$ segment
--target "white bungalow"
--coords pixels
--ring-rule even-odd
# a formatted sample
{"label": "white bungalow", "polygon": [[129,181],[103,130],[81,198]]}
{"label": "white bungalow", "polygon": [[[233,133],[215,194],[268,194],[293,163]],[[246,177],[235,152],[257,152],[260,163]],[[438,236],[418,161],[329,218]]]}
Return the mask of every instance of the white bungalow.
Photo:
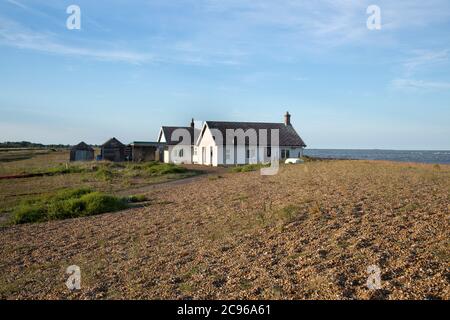
{"label": "white bungalow", "polygon": [[204,123],[200,134],[194,147],[193,163],[216,166],[221,165],[252,164],[259,163],[268,163],[273,156],[280,159],[293,158],[299,158],[303,156],[303,150],[306,146],[303,141],[292,126],[290,120],[291,115],[287,111],[284,123],[237,122],[207,121]]}
{"label": "white bungalow", "polygon": [[192,157],[194,144],[200,130],[194,128],[194,120],[193,118],[189,127],[163,126],[161,128],[158,137],[158,143],[164,144],[163,158],[165,163],[193,163],[193,159]]}

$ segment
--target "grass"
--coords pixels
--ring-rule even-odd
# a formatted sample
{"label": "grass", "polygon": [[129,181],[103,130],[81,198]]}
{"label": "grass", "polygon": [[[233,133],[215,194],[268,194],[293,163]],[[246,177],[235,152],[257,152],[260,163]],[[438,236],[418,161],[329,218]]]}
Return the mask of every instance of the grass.
{"label": "grass", "polygon": [[112,212],[122,210],[128,208],[130,203],[142,202],[147,200],[145,196],[118,197],[106,194],[86,188],[78,188],[74,189],[62,190],[50,196],[43,196],[24,201],[14,210],[11,223],[15,224],[32,223],[53,220],[57,220],[95,215],[107,212]]}
{"label": "grass", "polygon": [[20,149],[16,150],[0,150],[0,175],[11,175],[29,173],[35,173],[37,169],[44,171],[49,168],[56,167],[66,163],[69,158],[69,150],[59,150],[55,151],[46,149]]}
{"label": "grass", "polygon": [[[155,161],[142,164],[128,163],[96,162],[94,166],[92,162],[80,163],[67,163],[68,153],[64,152],[55,153],[52,158],[47,153],[36,153],[29,152],[25,155],[19,154],[7,156],[0,155],[0,161],[9,161],[8,165],[2,165],[0,173],[2,175],[27,174],[49,176],[78,173],[85,173],[94,172],[96,177],[103,181],[110,181],[116,176],[125,175],[133,177],[140,177],[144,176],[151,177],[185,173],[190,170],[174,164],[161,163]],[[61,154],[67,157],[65,161],[61,161]],[[25,161],[20,161],[23,159],[28,159]]]}
{"label": "grass", "polygon": [[255,171],[261,169],[261,168],[270,166],[270,164],[248,164],[246,165],[238,166],[231,168],[231,172],[236,172],[234,173],[241,172],[246,172]]}
{"label": "grass", "polygon": [[144,195],[133,195],[126,198],[129,203],[135,203],[144,202],[150,200]]}
{"label": "grass", "polygon": [[114,173],[112,170],[106,167],[102,167],[96,171],[95,174],[96,178],[97,178],[104,181],[111,181],[113,178],[115,174]]}
{"label": "grass", "polygon": [[0,163],[4,162],[4,163],[30,159],[36,156],[37,155],[46,155],[55,151],[48,149],[0,149]]}
{"label": "grass", "polygon": [[224,178],[220,175],[211,175],[213,176],[208,176],[208,180],[213,181],[218,180]]}
{"label": "grass", "polygon": [[415,211],[418,207],[419,209],[419,204],[415,202],[411,202],[413,203],[409,203],[404,206],[400,208],[399,209],[400,212],[406,212]]}
{"label": "grass", "polygon": [[173,174],[184,173],[188,171],[186,168],[173,164],[169,163],[151,162],[150,162],[143,165],[136,165],[131,169],[143,171],[145,173],[150,176],[160,176],[169,174]]}
{"label": "grass", "polygon": [[0,162],[0,176],[23,175],[27,176],[13,179],[0,179],[0,225],[8,224],[17,206],[28,199],[54,194],[63,189],[69,189],[89,187],[101,192],[114,195],[118,194],[122,195],[133,194],[135,189],[141,189],[154,184],[182,179],[200,174],[200,171],[190,170],[180,166],[156,162],[142,163],[130,163],[126,162],[116,163],[104,161],[88,162],[77,162],[73,163],[67,162],[70,154],[65,150],[52,151],[44,150],[17,150],[5,152],[0,152],[0,158],[20,158],[25,151],[31,158],[26,160],[18,160],[7,162]]}

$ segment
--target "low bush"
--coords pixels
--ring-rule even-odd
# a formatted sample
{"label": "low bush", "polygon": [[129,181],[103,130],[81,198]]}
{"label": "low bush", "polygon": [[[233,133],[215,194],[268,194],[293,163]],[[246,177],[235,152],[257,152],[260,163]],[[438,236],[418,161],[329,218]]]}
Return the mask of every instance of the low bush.
{"label": "low bush", "polygon": [[249,164],[245,165],[234,167],[230,170],[233,172],[246,172],[255,171],[260,169],[264,167],[268,167],[270,165],[268,164]]}
{"label": "low bush", "polygon": [[133,195],[126,198],[124,199],[130,203],[137,203],[141,202],[148,201],[147,197],[144,195]]}
{"label": "low bush", "polygon": [[143,176],[160,176],[173,174],[185,173],[189,171],[185,168],[174,164],[168,163],[164,163],[154,161],[141,164],[132,164],[127,167],[125,174],[132,177]]}
{"label": "low bush", "polygon": [[154,176],[159,176],[163,175],[170,174],[184,173],[188,171],[186,168],[174,164],[168,163],[150,163],[145,166],[145,170],[149,175]]}
{"label": "low bush", "polygon": [[114,172],[109,169],[105,167],[102,167],[96,171],[95,175],[98,179],[106,181],[109,181],[113,179],[114,177]]}
{"label": "low bush", "polygon": [[84,210],[83,215],[94,215],[106,212],[112,212],[122,210],[127,208],[127,203],[125,199],[109,195],[104,194],[99,192],[95,192],[82,196],[80,199],[85,206]]}
{"label": "low bush", "polygon": [[99,192],[95,192],[90,189],[84,188],[63,190],[51,196],[45,196],[25,201],[15,208],[13,214],[12,223],[17,224],[37,222],[52,220],[56,220],[94,215],[107,212],[112,212],[124,209],[128,207],[128,203],[133,202],[138,202],[143,199],[138,195],[131,202],[129,198],[122,198],[109,195]]}
{"label": "low bush", "polygon": [[220,175],[214,175],[212,176],[208,176],[208,179],[212,181],[224,178]]}

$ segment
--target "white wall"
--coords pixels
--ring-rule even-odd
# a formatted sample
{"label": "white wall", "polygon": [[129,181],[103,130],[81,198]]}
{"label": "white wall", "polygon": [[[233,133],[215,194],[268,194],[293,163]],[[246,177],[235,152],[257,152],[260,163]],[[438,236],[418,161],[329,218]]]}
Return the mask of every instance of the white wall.
{"label": "white wall", "polygon": [[[197,147],[197,163],[204,165],[210,165],[217,166],[218,164],[222,164],[221,158],[218,157],[218,149],[216,143],[210,130],[207,128],[204,133],[203,137],[201,137],[200,141]],[[211,155],[211,149],[212,151],[212,158]]]}
{"label": "white wall", "polygon": [[165,143],[166,143],[166,139],[163,131],[161,127],[158,137],[158,142]]}
{"label": "white wall", "polygon": [[[164,162],[168,163],[183,164],[188,164],[192,163],[192,148],[191,146],[181,145],[170,145],[167,150],[164,151]],[[180,155],[180,151],[183,150],[182,155],[181,157]]]}
{"label": "white wall", "polygon": [[166,163],[170,163],[170,154],[169,150],[164,150],[164,162]]}

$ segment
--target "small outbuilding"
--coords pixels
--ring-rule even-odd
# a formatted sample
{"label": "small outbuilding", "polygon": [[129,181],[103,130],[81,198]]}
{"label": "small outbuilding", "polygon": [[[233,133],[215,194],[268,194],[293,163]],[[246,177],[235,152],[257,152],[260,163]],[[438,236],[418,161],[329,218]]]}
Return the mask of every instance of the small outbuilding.
{"label": "small outbuilding", "polygon": [[130,144],[131,150],[131,158],[133,162],[157,161],[162,161],[162,155],[164,144],[156,142],[146,142],[138,141]]}
{"label": "small outbuilding", "polygon": [[120,142],[120,141],[113,137],[102,145],[101,148],[101,159],[116,162],[120,162],[125,161],[125,145]]}
{"label": "small outbuilding", "polygon": [[94,149],[90,146],[88,145],[84,142],[80,142],[80,143],[72,147],[70,151],[70,161],[90,161],[94,160]]}

